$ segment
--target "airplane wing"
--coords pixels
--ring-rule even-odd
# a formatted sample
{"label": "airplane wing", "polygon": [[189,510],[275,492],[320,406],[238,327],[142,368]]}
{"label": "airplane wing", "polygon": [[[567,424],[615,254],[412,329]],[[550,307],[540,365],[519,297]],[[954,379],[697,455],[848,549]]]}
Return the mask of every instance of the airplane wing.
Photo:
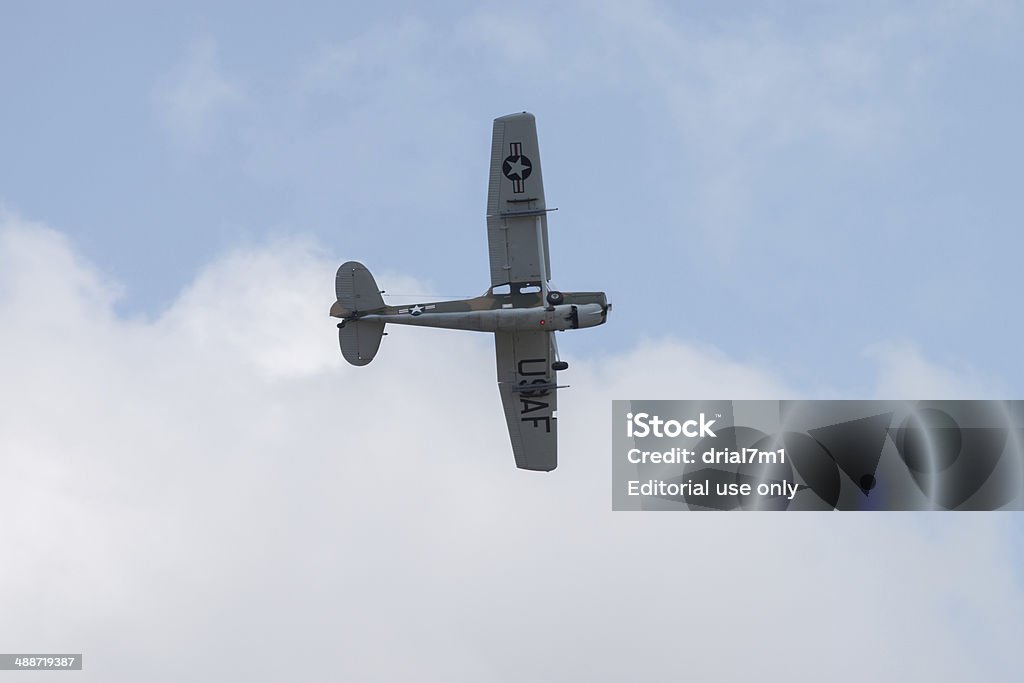
{"label": "airplane wing", "polygon": [[556,372],[551,367],[555,357],[551,332],[529,331],[495,332],[498,384],[517,467],[530,470],[551,471],[557,466]]}
{"label": "airplane wing", "polygon": [[496,118],[493,129],[487,210],[487,226],[492,287],[510,283],[528,283],[545,286],[550,277],[545,196],[543,186],[535,119],[534,115],[525,112]]}

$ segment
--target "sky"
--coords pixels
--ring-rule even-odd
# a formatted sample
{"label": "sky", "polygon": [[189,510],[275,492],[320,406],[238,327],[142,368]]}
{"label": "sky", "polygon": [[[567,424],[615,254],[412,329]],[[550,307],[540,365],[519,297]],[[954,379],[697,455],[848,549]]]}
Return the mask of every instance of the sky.
{"label": "sky", "polygon": [[[1024,630],[1022,527],[1014,514],[678,515],[611,513],[608,423],[612,398],[1020,398],[1018,255],[1024,245],[1018,166],[1024,146],[1022,11],[1014,2],[946,3],[706,3],[327,4],[296,10],[270,4],[77,5],[9,2],[0,6],[0,542],[0,651],[84,652],[83,680],[277,680],[296,677],[350,680],[618,680],[645,674],[781,680],[829,671],[833,679],[1018,680],[1012,636]],[[389,293],[477,295],[488,286],[484,211],[492,118],[523,109],[536,114],[548,202],[553,285],[564,290],[604,290],[615,305],[607,326],[558,337],[571,388],[560,397],[560,467],[549,475],[515,471],[495,385],[492,341],[485,335],[413,328],[392,330],[371,366],[352,368],[340,356],[329,310],[337,264],[360,259]]]}

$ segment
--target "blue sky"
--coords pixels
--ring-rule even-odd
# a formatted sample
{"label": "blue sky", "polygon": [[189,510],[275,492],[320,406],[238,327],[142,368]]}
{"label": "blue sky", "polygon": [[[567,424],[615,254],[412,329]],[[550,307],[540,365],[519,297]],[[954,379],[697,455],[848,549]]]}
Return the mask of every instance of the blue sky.
{"label": "blue sky", "polygon": [[[609,511],[607,429],[593,427],[613,399],[835,397],[1017,397],[1022,383],[1018,274],[1024,213],[1020,182],[1024,11],[1014,2],[661,4],[657,3],[309,4],[300,11],[273,4],[174,5],[6,3],[0,10],[0,225],[0,514],[0,548],[0,612],[0,640],[10,652],[50,643],[93,654],[95,680],[136,680],[166,648],[196,651],[211,679],[235,677],[209,643],[240,656],[288,645],[305,654],[347,642],[352,679],[567,680],[584,670],[593,681],[674,670],[679,642],[701,642],[689,670],[697,677],[787,676],[755,666],[800,642],[791,671],[808,675],[847,660],[853,641],[879,666],[941,680],[1015,680],[1012,635],[1024,628],[1019,526],[1010,515],[760,517],[618,516]],[[328,314],[337,263],[361,259],[389,292],[475,295],[488,286],[484,215],[491,119],[521,109],[537,115],[550,219],[553,283],[564,290],[605,289],[615,305],[609,325],[558,339],[574,388],[560,399],[560,469],[545,479],[514,471],[493,377],[493,350],[484,335],[396,329],[367,369],[344,364]],[[250,680],[323,676],[316,661],[268,657],[241,669]],[[693,620],[648,606],[685,593]],[[542,642],[523,655],[518,638],[540,623]],[[151,676],[177,681],[191,673],[179,663]],[[841,665],[836,680],[860,680],[862,668]],[[431,440],[439,424],[460,426],[456,437]],[[754,557],[759,581],[735,583]],[[753,645],[739,658],[727,633]],[[420,666],[394,661],[395,642]]]}
{"label": "blue sky", "polygon": [[668,334],[768,363],[807,385],[822,379],[846,391],[864,393],[868,346],[889,342],[912,343],[928,357],[988,376],[1009,396],[1024,377],[1017,355],[1016,277],[1023,207],[1014,170],[1024,148],[1021,131],[1019,8],[1000,3],[736,4],[727,9],[642,3],[627,10],[615,3],[544,5],[444,5],[426,12],[414,5],[306,7],[301,13],[271,6],[142,10],[132,5],[58,8],[28,3],[8,7],[0,55],[5,104],[2,111],[0,185],[5,205],[68,233],[83,252],[126,287],[118,309],[130,314],[158,314],[200,267],[237,244],[284,235],[310,235],[342,257],[364,259],[373,271],[416,275],[438,293],[475,294],[486,286],[483,210],[490,118],[525,108],[537,114],[550,203],[561,210],[552,219],[553,281],[562,289],[606,289],[616,304],[616,323],[606,334],[575,337],[566,344],[585,353],[625,349],[639,336]]}

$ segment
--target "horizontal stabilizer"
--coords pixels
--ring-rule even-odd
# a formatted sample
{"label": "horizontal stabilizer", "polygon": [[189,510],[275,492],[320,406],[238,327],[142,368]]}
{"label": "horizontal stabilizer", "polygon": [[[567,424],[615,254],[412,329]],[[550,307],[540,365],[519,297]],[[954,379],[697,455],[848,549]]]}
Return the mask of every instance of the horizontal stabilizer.
{"label": "horizontal stabilizer", "polygon": [[372,361],[379,348],[383,334],[385,323],[377,321],[365,320],[346,321],[339,329],[339,341],[344,358],[352,365],[361,366],[366,365]]}

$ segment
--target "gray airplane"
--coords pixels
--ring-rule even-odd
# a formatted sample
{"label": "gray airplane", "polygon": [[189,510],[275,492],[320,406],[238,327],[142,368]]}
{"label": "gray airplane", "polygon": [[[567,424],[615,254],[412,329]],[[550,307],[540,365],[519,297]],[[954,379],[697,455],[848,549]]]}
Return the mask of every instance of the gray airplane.
{"label": "gray airplane", "polygon": [[343,263],[336,275],[336,297],[329,315],[342,319],[338,325],[341,350],[347,362],[359,366],[367,365],[377,353],[386,323],[491,332],[495,335],[498,383],[517,468],[550,472],[557,466],[557,385],[556,373],[569,367],[559,358],[554,332],[603,325],[611,307],[604,292],[562,292],[550,289],[547,217],[534,115],[524,112],[494,120],[487,208],[487,227],[492,287],[476,298],[401,306],[386,306],[374,278],[362,264],[354,261]]}

